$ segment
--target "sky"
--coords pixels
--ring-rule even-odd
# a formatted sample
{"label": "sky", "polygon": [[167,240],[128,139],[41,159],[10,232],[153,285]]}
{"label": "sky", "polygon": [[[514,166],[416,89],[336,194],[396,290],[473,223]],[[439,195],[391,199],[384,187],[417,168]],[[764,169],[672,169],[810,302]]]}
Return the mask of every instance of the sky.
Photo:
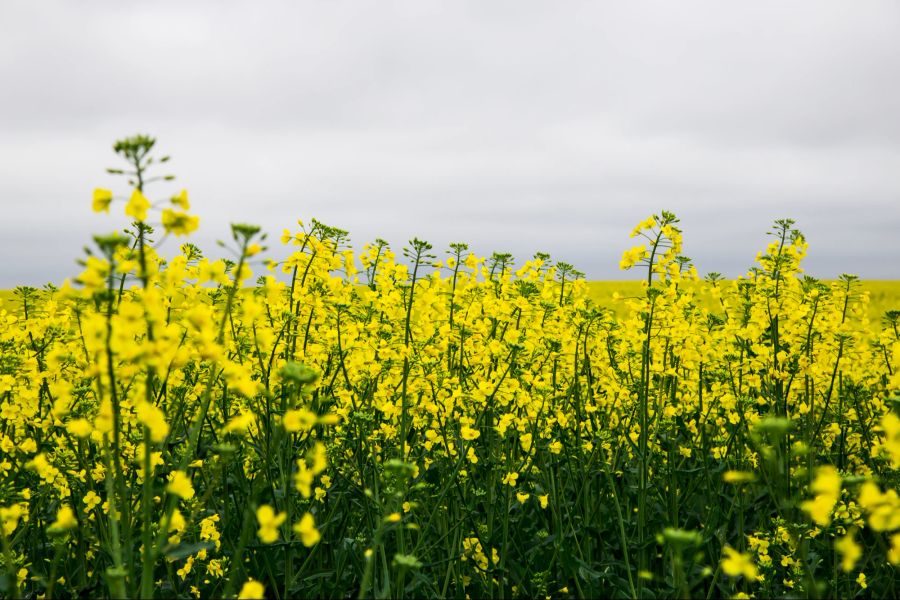
{"label": "sky", "polygon": [[[356,249],[380,236],[399,251],[414,236],[430,241],[441,256],[451,242],[467,242],[478,255],[510,251],[521,263],[540,250],[577,267],[592,279],[638,278],[617,268],[634,224],[665,209],[680,216],[686,254],[705,272],[739,276],[752,266],[774,220],[792,217],[811,243],[806,272],[827,279],[848,271],[870,279],[900,279],[900,5],[892,0],[608,2],[456,1],[137,2],[2,0],[0,18],[0,288],[58,282],[79,272],[76,262],[93,236],[126,226],[121,202],[108,215],[91,213],[91,191],[99,185],[127,198],[127,183],[104,172],[121,165],[111,148],[114,140],[139,132],[154,135],[177,180],[148,187],[150,199],[163,200],[185,187],[202,224],[191,241],[216,256],[215,240],[227,237],[229,222],[255,222],[271,234],[270,256],[281,259],[289,251],[277,242],[282,231],[314,218],[349,231]],[[162,252],[175,252],[177,242],[167,241]]]}

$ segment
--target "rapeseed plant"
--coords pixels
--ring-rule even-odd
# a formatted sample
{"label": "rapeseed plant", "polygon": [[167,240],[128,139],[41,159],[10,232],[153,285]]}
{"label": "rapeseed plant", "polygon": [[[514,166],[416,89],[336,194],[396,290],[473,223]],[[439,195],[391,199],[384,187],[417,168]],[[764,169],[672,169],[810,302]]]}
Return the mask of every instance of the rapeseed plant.
{"label": "rapeseed plant", "polygon": [[164,257],[156,235],[188,236],[200,226],[184,189],[160,201],[147,185],[172,178],[151,173],[169,157],[155,158],[155,139],[136,135],[114,145],[128,167],[109,171],[127,178],[125,193],[96,188],[91,209],[110,213],[119,206],[131,221],[121,232],[96,237],[78,276],[60,288],[18,288],[13,302],[0,311],[0,585],[7,596],[212,597],[666,597],[895,596],[900,553],[900,342],[895,311],[870,319],[867,296],[852,275],[828,284],[802,274],[808,243],[790,220],[777,221],[755,267],[733,283],[713,274],[704,279],[685,256],[677,216],[666,211],[642,221],[631,234],[642,242],[622,255],[621,268],[641,270],[641,292],[612,307],[591,302],[582,274],[540,252],[517,267],[509,253],[480,258],[458,242],[440,260],[429,243],[416,239],[398,255],[382,239],[353,251],[347,232],[314,220],[279,236],[287,255],[277,259],[258,227],[236,223],[225,246],[232,258],[212,260],[190,242]]}

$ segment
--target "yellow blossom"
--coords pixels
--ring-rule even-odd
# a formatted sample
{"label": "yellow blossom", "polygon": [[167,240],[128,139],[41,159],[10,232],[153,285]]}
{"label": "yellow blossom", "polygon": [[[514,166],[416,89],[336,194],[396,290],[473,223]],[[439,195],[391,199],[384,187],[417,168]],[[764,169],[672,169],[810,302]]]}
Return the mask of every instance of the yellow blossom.
{"label": "yellow blossom", "polygon": [[890,538],[891,547],[888,551],[888,561],[895,566],[900,566],[900,533],[895,533]]}
{"label": "yellow blossom", "polygon": [[136,413],[138,420],[148,428],[152,442],[157,443],[164,441],[169,431],[169,426],[166,421],[165,417],[165,413],[156,406],[147,402],[140,402],[136,408]]}
{"label": "yellow blossom", "polygon": [[515,488],[519,474],[515,472],[508,472],[502,480],[502,483],[510,486]]}
{"label": "yellow blossom", "polygon": [[755,579],[757,575],[757,569],[749,555],[741,553],[729,546],[724,547],[724,556],[721,561],[721,567],[723,572],[730,577],[736,577],[743,576],[748,579]]}
{"label": "yellow blossom", "polygon": [[262,505],[256,510],[256,515],[259,526],[257,534],[259,538],[263,543],[270,544],[277,541],[279,537],[279,528],[286,519],[286,513],[277,513],[270,505]]}
{"label": "yellow blossom", "polygon": [[283,424],[285,429],[290,432],[309,431],[316,423],[318,419],[316,414],[304,408],[294,410],[289,410],[285,412],[283,419]]}
{"label": "yellow blossom", "polygon": [[265,597],[265,588],[263,584],[255,580],[251,579],[243,584],[238,594],[238,600],[263,600]]}
{"label": "yellow blossom", "polygon": [[190,500],[195,494],[190,477],[186,475],[183,471],[173,471],[169,477],[169,482],[166,489],[171,493],[185,500]]}
{"label": "yellow blossom", "polygon": [[755,481],[755,477],[754,473],[732,470],[728,470],[723,475],[723,481],[732,484],[741,484]]}
{"label": "yellow blossom", "polygon": [[301,519],[293,527],[294,532],[300,537],[301,541],[306,547],[310,547],[316,544],[320,539],[320,533],[316,527],[313,515],[309,513],[305,513]]}
{"label": "yellow blossom", "polygon": [[186,189],[182,189],[179,193],[171,198],[171,203],[176,206],[177,206],[186,211],[190,209],[190,204],[188,198],[188,193]]}
{"label": "yellow blossom", "polygon": [[89,436],[93,429],[90,422],[86,419],[80,418],[68,422],[66,426],[67,431],[73,435],[80,438],[85,438]]}
{"label": "yellow blossom", "polygon": [[150,206],[150,203],[140,190],[135,189],[125,207],[125,214],[133,218],[138,221],[145,221],[147,218],[147,212]]}
{"label": "yellow blossom", "polygon": [[56,520],[48,529],[48,533],[60,533],[77,527],[78,522],[74,512],[69,505],[64,505],[57,511]]}
{"label": "yellow blossom", "polygon": [[93,192],[92,209],[95,212],[109,212],[109,207],[113,197],[113,194],[111,190],[99,188],[95,188]]}
{"label": "yellow blossom", "polygon": [[12,506],[6,507],[0,507],[0,522],[2,522],[3,529],[6,536],[10,536],[14,532],[18,525],[19,520],[24,514],[22,507],[17,504],[13,504]]}
{"label": "yellow blossom", "polygon": [[242,412],[237,415],[228,421],[221,431],[222,434],[235,433],[244,433],[256,422],[256,418],[254,414],[250,412]]}
{"label": "yellow blossom", "polygon": [[101,503],[101,499],[93,490],[89,490],[85,495],[83,499],[83,503],[85,504],[85,512],[90,513],[97,506]]}
{"label": "yellow blossom", "polygon": [[188,235],[197,229],[199,225],[199,217],[182,212],[178,212],[167,208],[162,211],[162,223],[166,232],[176,235]]}
{"label": "yellow blossom", "polygon": [[801,508],[808,513],[816,524],[826,526],[830,524],[832,511],[840,495],[841,479],[835,467],[828,465],[818,469],[816,478],[809,488],[814,495],[814,499],[801,502]]}
{"label": "yellow blossom", "polygon": [[465,425],[460,428],[461,437],[465,440],[469,440],[469,441],[477,439],[480,435],[480,431]]}
{"label": "yellow blossom", "polygon": [[858,544],[854,538],[854,533],[851,531],[846,535],[836,540],[834,546],[836,551],[841,554],[842,558],[841,567],[844,572],[850,572],[855,568],[856,564],[863,554],[862,547]]}

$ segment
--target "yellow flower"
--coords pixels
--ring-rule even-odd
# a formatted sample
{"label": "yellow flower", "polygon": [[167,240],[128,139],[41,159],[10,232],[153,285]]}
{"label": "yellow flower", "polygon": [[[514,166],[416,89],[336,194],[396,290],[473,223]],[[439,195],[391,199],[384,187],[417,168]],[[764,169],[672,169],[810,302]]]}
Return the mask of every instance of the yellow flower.
{"label": "yellow flower", "polygon": [[41,453],[33,457],[31,461],[27,462],[25,466],[36,471],[43,480],[48,483],[52,483],[59,474],[59,470],[54,467],[47,459],[45,453]]}
{"label": "yellow flower", "polygon": [[89,436],[93,430],[91,423],[87,419],[79,418],[67,423],[66,428],[69,433],[80,438],[85,438]]}
{"label": "yellow flower", "polygon": [[885,434],[885,437],[883,446],[891,458],[894,469],[900,468],[900,417],[891,412],[884,416],[881,422],[881,426]]}
{"label": "yellow flower", "polygon": [[736,484],[746,483],[755,481],[755,476],[753,473],[733,470],[730,470],[723,473],[723,480],[725,483]]}
{"label": "yellow flower", "polygon": [[817,524],[825,526],[829,525],[831,521],[831,513],[835,503],[835,498],[823,494],[817,496],[812,500],[808,500],[801,503],[801,508],[810,515],[810,516]]}
{"label": "yellow flower", "polygon": [[542,509],[546,509],[548,505],[549,495],[547,494],[542,494],[544,495],[539,495],[538,498],[540,505]]}
{"label": "yellow flower", "polygon": [[649,254],[647,248],[642,244],[629,249],[624,252],[619,265],[621,270],[628,270]]}
{"label": "yellow flower", "polygon": [[629,237],[634,237],[638,235],[641,231],[648,230],[652,229],[656,227],[656,222],[655,217],[651,216],[638,224],[636,226],[631,233]]}
{"label": "yellow flower", "polygon": [[126,215],[133,217],[136,221],[145,221],[147,217],[147,212],[150,206],[150,203],[146,197],[142,194],[140,190],[135,189],[126,205],[125,210]]}
{"label": "yellow flower", "polygon": [[283,425],[286,430],[290,432],[305,431],[309,431],[316,423],[318,419],[317,415],[305,408],[295,410],[289,410],[284,413],[283,421]]}
{"label": "yellow flower", "polygon": [[100,497],[93,490],[89,490],[85,495],[83,499],[85,506],[85,512],[89,513],[97,506],[101,503]]}
{"label": "yellow flower", "polygon": [[180,193],[176,195],[171,198],[171,203],[176,206],[177,206],[186,211],[190,209],[190,204],[188,198],[188,193],[186,189],[182,189]]}
{"label": "yellow flower", "polygon": [[184,581],[191,571],[195,560],[195,557],[192,555],[187,557],[185,564],[181,568],[176,571],[177,575]]}
{"label": "yellow flower", "polygon": [[385,522],[392,523],[396,523],[400,521],[401,521],[402,517],[400,513],[396,512],[394,512],[385,517]]}
{"label": "yellow flower", "polygon": [[23,511],[21,506],[17,504],[13,504],[12,506],[6,507],[0,507],[0,523],[2,523],[4,532],[8,537],[14,532],[17,527],[19,520],[23,515]]}
{"label": "yellow flower", "polygon": [[238,600],[263,600],[265,597],[265,588],[263,584],[253,579],[250,579],[244,583],[238,595]]}
{"label": "yellow flower", "polygon": [[199,217],[182,212],[177,212],[169,208],[162,210],[162,224],[166,231],[175,235],[188,235],[197,229],[199,225]]}
{"label": "yellow flower", "polygon": [[151,441],[155,443],[159,443],[164,441],[169,432],[169,426],[166,421],[165,417],[165,413],[156,406],[147,402],[140,402],[136,408],[136,415],[139,421],[148,427]]}
{"label": "yellow flower", "polygon": [[891,564],[895,566],[900,566],[900,532],[892,535],[890,539],[891,543],[891,547],[888,552],[888,559]]}
{"label": "yellow flower", "polygon": [[185,500],[192,499],[195,493],[191,483],[191,479],[182,471],[173,471],[169,477],[169,483],[167,486],[167,491]]}
{"label": "yellow flower", "polygon": [[842,561],[841,565],[844,572],[850,572],[855,568],[856,564],[863,554],[862,547],[854,540],[854,530],[846,535],[836,540],[834,545],[836,550],[842,555]]}
{"label": "yellow flower", "polygon": [[95,212],[109,212],[109,208],[113,195],[111,190],[99,188],[95,188],[93,192],[92,210]]}
{"label": "yellow flower", "polygon": [[813,499],[802,502],[800,506],[818,525],[826,526],[830,524],[832,511],[840,496],[841,479],[835,467],[828,465],[819,468],[815,479],[810,487],[810,491],[815,495]]}
{"label": "yellow flower", "polygon": [[237,415],[228,421],[228,423],[222,428],[221,432],[223,435],[229,433],[244,433],[255,423],[256,419],[255,415],[250,412],[242,412]]}
{"label": "yellow flower", "polygon": [[858,498],[860,506],[864,508],[868,514],[868,524],[875,531],[892,531],[900,528],[900,496],[893,489],[883,494],[874,482],[866,482],[861,486]]}
{"label": "yellow flower", "polygon": [[520,504],[524,504],[529,498],[530,494],[523,492],[517,492],[516,496],[517,500]]}
{"label": "yellow flower", "polygon": [[215,524],[220,520],[219,515],[215,514],[202,520],[200,524],[201,530],[200,535],[200,539],[204,541],[213,541],[217,550],[221,547],[221,532],[218,531]]}
{"label": "yellow flower", "polygon": [[840,496],[841,482],[841,478],[836,468],[830,465],[826,465],[817,469],[817,475],[810,488],[813,493],[818,494],[824,494],[836,497]]}
{"label": "yellow flower", "polygon": [[69,505],[64,505],[58,510],[55,521],[48,529],[48,533],[61,533],[77,527],[78,522],[74,512]]}
{"label": "yellow flower", "polygon": [[521,435],[519,440],[522,450],[527,453],[531,451],[533,440],[533,435],[529,433]]}
{"label": "yellow flower", "polygon": [[180,543],[181,539],[179,534],[185,530],[186,522],[181,512],[176,508],[172,514],[168,528],[168,532],[174,534],[169,536],[169,543],[175,545]]}
{"label": "yellow flower", "polygon": [[757,575],[757,569],[753,562],[749,554],[741,553],[729,546],[725,546],[724,551],[725,556],[721,561],[721,567],[723,572],[730,577],[737,577],[742,575],[748,579],[754,579]]}
{"label": "yellow flower", "polygon": [[217,559],[212,559],[214,560],[210,560],[207,566],[207,574],[208,574],[214,577],[222,577],[224,574],[224,570],[222,566],[221,561]]}
{"label": "yellow flower", "polygon": [[270,544],[278,540],[279,536],[278,528],[286,519],[286,513],[277,513],[270,505],[261,505],[256,512],[257,520],[259,524],[258,537],[263,543]]}
{"label": "yellow flower", "polygon": [[293,527],[294,532],[299,535],[304,546],[310,547],[316,544],[320,539],[321,535],[315,525],[314,517],[310,513],[306,513]]}
{"label": "yellow flower", "polygon": [[480,431],[465,425],[460,428],[461,437],[465,440],[469,440],[469,441],[477,439],[480,435]]}
{"label": "yellow flower", "polygon": [[295,484],[296,488],[304,498],[309,498],[312,494],[312,485],[315,475],[307,466],[306,461],[302,459],[298,459],[297,462],[298,469],[295,475]]}
{"label": "yellow flower", "polygon": [[858,584],[862,589],[866,589],[867,587],[866,576],[865,574],[861,572],[858,576],[856,580]]}
{"label": "yellow flower", "polygon": [[516,486],[519,474],[515,472],[508,472],[504,477],[502,481],[503,484],[508,485],[512,487]]}
{"label": "yellow flower", "polygon": [[307,459],[311,470],[314,475],[318,475],[327,468],[327,454],[325,446],[321,442],[317,442],[308,454]]}

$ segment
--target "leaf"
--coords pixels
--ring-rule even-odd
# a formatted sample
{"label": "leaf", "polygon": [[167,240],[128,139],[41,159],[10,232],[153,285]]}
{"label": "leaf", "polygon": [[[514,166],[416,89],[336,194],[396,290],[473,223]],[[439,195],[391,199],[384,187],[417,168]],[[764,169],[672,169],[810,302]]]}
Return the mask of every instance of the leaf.
{"label": "leaf", "polygon": [[590,567],[587,563],[579,559],[575,559],[576,563],[579,565],[577,571],[579,576],[585,581],[603,579],[603,574]]}

